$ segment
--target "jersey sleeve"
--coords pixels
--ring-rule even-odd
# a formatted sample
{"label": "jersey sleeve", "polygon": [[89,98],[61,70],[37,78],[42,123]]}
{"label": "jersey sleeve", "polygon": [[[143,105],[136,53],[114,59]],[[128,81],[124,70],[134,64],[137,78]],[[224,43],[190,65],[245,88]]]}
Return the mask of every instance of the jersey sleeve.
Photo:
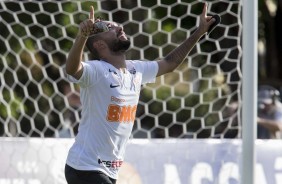
{"label": "jersey sleeve", "polygon": [[83,68],[83,72],[81,77],[79,78],[81,79],[77,79],[70,75],[67,75],[68,80],[71,82],[79,84],[81,88],[82,87],[85,88],[95,84],[98,80],[99,72],[95,63],[94,63],[95,61],[90,62],[90,61],[88,62],[82,62]]}
{"label": "jersey sleeve", "polygon": [[142,74],[142,84],[150,83],[154,83],[157,75],[158,69],[158,65],[156,61],[133,61],[138,68],[139,70]]}
{"label": "jersey sleeve", "polygon": [[158,70],[158,65],[156,61],[149,61],[147,62],[142,62],[143,64],[143,71],[142,84],[149,83],[153,83],[155,82]]}

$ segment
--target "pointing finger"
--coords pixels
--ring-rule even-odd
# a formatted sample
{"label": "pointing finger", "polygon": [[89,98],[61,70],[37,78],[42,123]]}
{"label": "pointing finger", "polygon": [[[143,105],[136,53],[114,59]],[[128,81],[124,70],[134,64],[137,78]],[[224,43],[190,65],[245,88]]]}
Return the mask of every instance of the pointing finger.
{"label": "pointing finger", "polygon": [[90,11],[89,19],[93,21],[94,22],[95,21],[94,16],[94,7],[93,6],[89,7],[91,8]]}
{"label": "pointing finger", "polygon": [[202,16],[206,17],[204,16],[206,16],[207,8],[207,3],[205,1],[202,13]]}

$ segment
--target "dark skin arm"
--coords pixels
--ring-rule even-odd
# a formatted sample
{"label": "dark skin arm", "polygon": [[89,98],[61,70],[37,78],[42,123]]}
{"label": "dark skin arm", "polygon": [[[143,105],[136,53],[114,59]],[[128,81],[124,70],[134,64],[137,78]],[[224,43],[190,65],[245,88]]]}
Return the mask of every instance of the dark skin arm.
{"label": "dark skin arm", "polygon": [[212,19],[211,16],[207,16],[206,14],[207,10],[207,5],[205,2],[203,10],[200,16],[200,24],[197,30],[188,38],[180,45],[172,51],[163,59],[159,61],[158,60],[159,70],[157,76],[161,76],[161,75],[174,71],[183,61],[195,45],[203,35],[207,32],[209,28],[215,21],[215,19]]}

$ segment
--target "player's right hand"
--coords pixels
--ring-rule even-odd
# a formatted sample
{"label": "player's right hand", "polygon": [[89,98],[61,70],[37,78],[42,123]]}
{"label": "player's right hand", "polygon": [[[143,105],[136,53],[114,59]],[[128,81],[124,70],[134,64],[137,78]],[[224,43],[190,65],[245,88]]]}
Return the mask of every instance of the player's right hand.
{"label": "player's right hand", "polygon": [[79,27],[79,31],[78,35],[82,36],[82,37],[86,38],[92,33],[93,29],[93,25],[95,21],[94,14],[94,7],[92,6],[91,5],[90,10],[89,19],[85,20],[84,21],[80,23]]}

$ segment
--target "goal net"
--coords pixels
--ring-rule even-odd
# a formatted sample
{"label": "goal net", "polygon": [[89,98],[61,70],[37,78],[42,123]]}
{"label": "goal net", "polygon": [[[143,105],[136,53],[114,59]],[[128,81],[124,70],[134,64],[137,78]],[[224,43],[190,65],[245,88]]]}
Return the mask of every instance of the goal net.
{"label": "goal net", "polygon": [[[66,80],[64,71],[66,58],[78,31],[78,26],[80,22],[88,18],[90,6],[95,5],[95,15],[122,24],[132,43],[127,55],[127,59],[156,60],[164,57],[195,31],[199,22],[199,15],[202,11],[203,1],[193,0],[174,1],[168,0],[157,0],[143,1],[139,0],[109,1],[51,1],[0,1],[0,94],[0,136],[5,137],[75,137],[79,123],[81,107],[79,99],[79,88]],[[241,2],[237,0],[210,0],[208,4],[208,13],[221,15],[222,23],[209,35],[206,35],[199,41],[181,66],[177,68],[174,72],[158,78],[155,84],[145,85],[142,89],[133,131],[132,138],[237,138],[241,136],[240,108],[241,100],[241,69],[240,65],[241,53]],[[84,60],[89,59],[89,52],[85,49]]]}

